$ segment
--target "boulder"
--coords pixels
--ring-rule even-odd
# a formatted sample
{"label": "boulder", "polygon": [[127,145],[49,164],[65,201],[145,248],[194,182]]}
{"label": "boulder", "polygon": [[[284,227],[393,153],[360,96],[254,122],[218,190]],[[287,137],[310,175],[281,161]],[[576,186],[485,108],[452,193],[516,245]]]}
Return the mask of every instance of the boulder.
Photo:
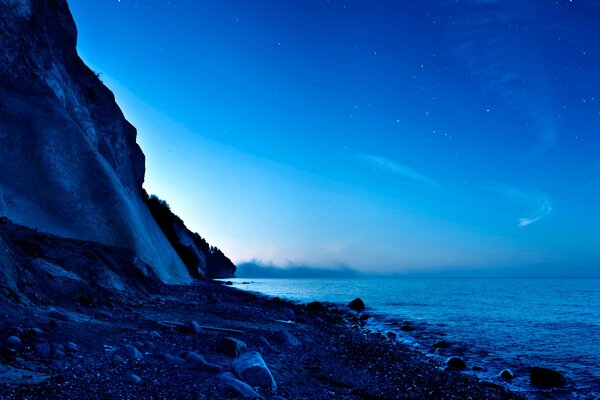
{"label": "boulder", "polygon": [[254,387],[258,387],[275,391],[277,387],[276,383],[271,373],[261,355],[255,351],[251,351],[240,355],[232,364],[235,375],[243,381]]}
{"label": "boulder", "polygon": [[315,302],[311,302],[306,305],[306,310],[312,313],[326,311],[327,308],[320,302],[318,301],[313,301]]}
{"label": "boulder", "polygon": [[224,384],[234,390],[238,396],[244,399],[260,399],[264,400],[264,397],[260,395],[250,386],[246,383],[236,379],[234,375],[228,372],[221,375],[220,377]]}
{"label": "boulder", "polygon": [[286,346],[297,347],[301,345],[300,341],[294,336],[286,330],[281,330],[274,333],[272,337],[273,342],[281,346]]}
{"label": "boulder", "polygon": [[16,336],[10,336],[6,341],[6,345],[10,348],[16,348],[20,347],[22,343],[21,342],[20,338]]}
{"label": "boulder", "polygon": [[143,357],[142,353],[135,347],[131,345],[127,345],[126,347],[125,345],[125,354],[128,358],[136,360],[141,360]]}
{"label": "boulder", "polygon": [[176,366],[182,365],[186,363],[186,360],[182,358],[168,354],[164,354],[163,359],[164,362],[169,365]]}
{"label": "boulder", "polygon": [[361,311],[365,309],[365,305],[361,298],[357,298],[348,303],[348,307],[353,310],[356,311]]}
{"label": "boulder", "polygon": [[558,387],[564,385],[565,381],[564,375],[558,371],[546,368],[538,367],[532,367],[530,373],[530,379],[532,384],[537,386],[548,387]]}
{"label": "boulder", "polygon": [[465,370],[467,367],[466,363],[460,358],[458,357],[451,357],[447,359],[446,363],[449,369],[458,370]]}
{"label": "boulder", "polygon": [[222,368],[218,365],[207,362],[202,356],[196,353],[192,352],[187,352],[184,357],[188,364],[194,368],[204,371],[209,372],[221,372]]}
{"label": "boulder", "polygon": [[199,334],[201,331],[201,327],[198,322],[194,321],[189,321],[184,324],[183,330],[188,333],[195,334]]}
{"label": "boulder", "polygon": [[510,369],[505,369],[500,372],[499,377],[506,380],[512,380],[514,377],[514,375]]}
{"label": "boulder", "polygon": [[222,353],[226,354],[232,357],[239,357],[243,353],[247,351],[247,345],[242,341],[238,339],[230,337],[224,337],[218,345],[217,350]]}
{"label": "boulder", "polygon": [[405,324],[400,327],[401,330],[407,332],[411,332],[417,329],[412,326],[413,325]]}

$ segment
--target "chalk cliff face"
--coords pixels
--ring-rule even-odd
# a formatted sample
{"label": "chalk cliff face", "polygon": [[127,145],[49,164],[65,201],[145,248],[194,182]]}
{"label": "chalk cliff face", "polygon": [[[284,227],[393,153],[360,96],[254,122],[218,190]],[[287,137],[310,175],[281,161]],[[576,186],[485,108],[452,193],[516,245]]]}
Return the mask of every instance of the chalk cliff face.
{"label": "chalk cliff face", "polygon": [[144,202],[141,192],[145,169],[144,155],[136,143],[136,130],[124,117],[111,92],[81,60],[76,51],[77,34],[75,25],[65,0],[0,0],[0,214],[20,224],[38,228],[58,235],[133,249],[141,259],[153,267],[157,275],[165,282],[180,282],[190,279],[186,268],[155,222]]}

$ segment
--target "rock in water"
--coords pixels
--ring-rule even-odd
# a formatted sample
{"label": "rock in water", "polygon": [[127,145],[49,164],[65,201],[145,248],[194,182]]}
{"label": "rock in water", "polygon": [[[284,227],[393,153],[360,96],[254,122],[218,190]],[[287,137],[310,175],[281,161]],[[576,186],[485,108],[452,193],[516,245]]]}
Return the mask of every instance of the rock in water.
{"label": "rock in water", "polygon": [[277,390],[277,385],[271,373],[259,352],[251,351],[240,356],[233,362],[232,367],[236,375],[242,380],[250,385],[272,390]]}
{"label": "rock in water", "polygon": [[247,350],[247,345],[242,341],[238,339],[230,337],[224,337],[219,344],[217,350],[222,353],[226,354],[232,357],[238,357]]}
{"label": "rock in water", "polygon": [[248,399],[260,399],[264,400],[264,397],[260,395],[250,386],[246,383],[236,379],[234,375],[228,372],[220,376],[224,384],[234,390],[241,398]]}
{"label": "rock in water", "polygon": [[321,312],[326,311],[326,307],[320,302],[316,301],[312,302],[311,302],[306,305],[306,310],[312,313],[317,312]]}
{"label": "rock in water", "polygon": [[548,387],[559,387],[564,385],[565,381],[564,375],[558,371],[546,368],[538,367],[532,367],[530,373],[530,379],[532,384],[537,386]]}
{"label": "rock in water", "polygon": [[445,349],[450,347],[450,345],[447,341],[443,340],[441,340],[432,345],[433,348],[440,349]]}
{"label": "rock in water", "polygon": [[458,357],[450,357],[446,362],[448,368],[456,370],[465,370],[467,367],[466,363],[460,358]]}
{"label": "rock in water", "polygon": [[357,298],[353,300],[348,304],[348,306],[349,308],[355,311],[361,311],[365,309],[365,305],[361,298]]}
{"label": "rock in water", "polygon": [[40,1],[36,0],[0,1],[0,124],[0,192],[2,196],[2,214],[16,222],[62,236],[133,249],[142,260],[152,266],[159,277],[165,282],[186,282],[189,278],[186,268],[167,240],[150,213],[141,194],[145,171],[145,157],[136,141],[136,130],[124,117],[116,102],[113,94],[83,62],[77,54],[77,31],[66,0]]}
{"label": "rock in water", "polygon": [[502,370],[500,374],[499,373],[500,378],[507,380],[512,380],[514,377],[514,375],[510,369],[506,369]]}

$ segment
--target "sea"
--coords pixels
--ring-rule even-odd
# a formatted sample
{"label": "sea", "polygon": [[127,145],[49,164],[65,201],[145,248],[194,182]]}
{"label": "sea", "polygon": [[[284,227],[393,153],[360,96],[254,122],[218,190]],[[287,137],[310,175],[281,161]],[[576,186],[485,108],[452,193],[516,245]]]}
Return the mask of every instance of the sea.
{"label": "sea", "polygon": [[[318,279],[250,279],[238,278],[231,280],[237,288],[304,303],[316,300],[344,305],[356,297],[362,298],[368,308],[366,312],[374,316],[367,321],[366,329],[383,332],[394,331],[401,342],[439,360],[441,369],[447,357],[457,355],[464,359],[470,367],[468,372],[488,381],[499,383],[532,399],[600,399],[600,279],[458,279],[454,278]],[[532,387],[529,382],[529,368],[533,366],[547,367],[563,372],[567,380],[565,387],[555,389],[543,389]],[[507,367],[516,376],[510,383],[498,377],[499,373]],[[451,344],[450,348],[433,352],[432,344],[444,340]],[[404,332],[398,328],[407,320],[417,329],[412,332]],[[480,366],[484,371],[472,371],[472,366]]]}

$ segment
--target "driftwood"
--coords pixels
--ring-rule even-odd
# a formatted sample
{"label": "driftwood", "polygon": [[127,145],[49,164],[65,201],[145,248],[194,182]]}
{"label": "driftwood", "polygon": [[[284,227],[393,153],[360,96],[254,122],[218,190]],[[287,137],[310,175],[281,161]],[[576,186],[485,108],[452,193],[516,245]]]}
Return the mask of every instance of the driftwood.
{"label": "driftwood", "polygon": [[[205,326],[201,325],[200,328],[203,330],[220,332],[227,333],[235,333],[240,334],[244,333],[243,331],[235,329],[217,327],[209,326]],[[170,321],[162,321],[162,324],[181,328],[185,328],[185,324],[180,322]]]}

